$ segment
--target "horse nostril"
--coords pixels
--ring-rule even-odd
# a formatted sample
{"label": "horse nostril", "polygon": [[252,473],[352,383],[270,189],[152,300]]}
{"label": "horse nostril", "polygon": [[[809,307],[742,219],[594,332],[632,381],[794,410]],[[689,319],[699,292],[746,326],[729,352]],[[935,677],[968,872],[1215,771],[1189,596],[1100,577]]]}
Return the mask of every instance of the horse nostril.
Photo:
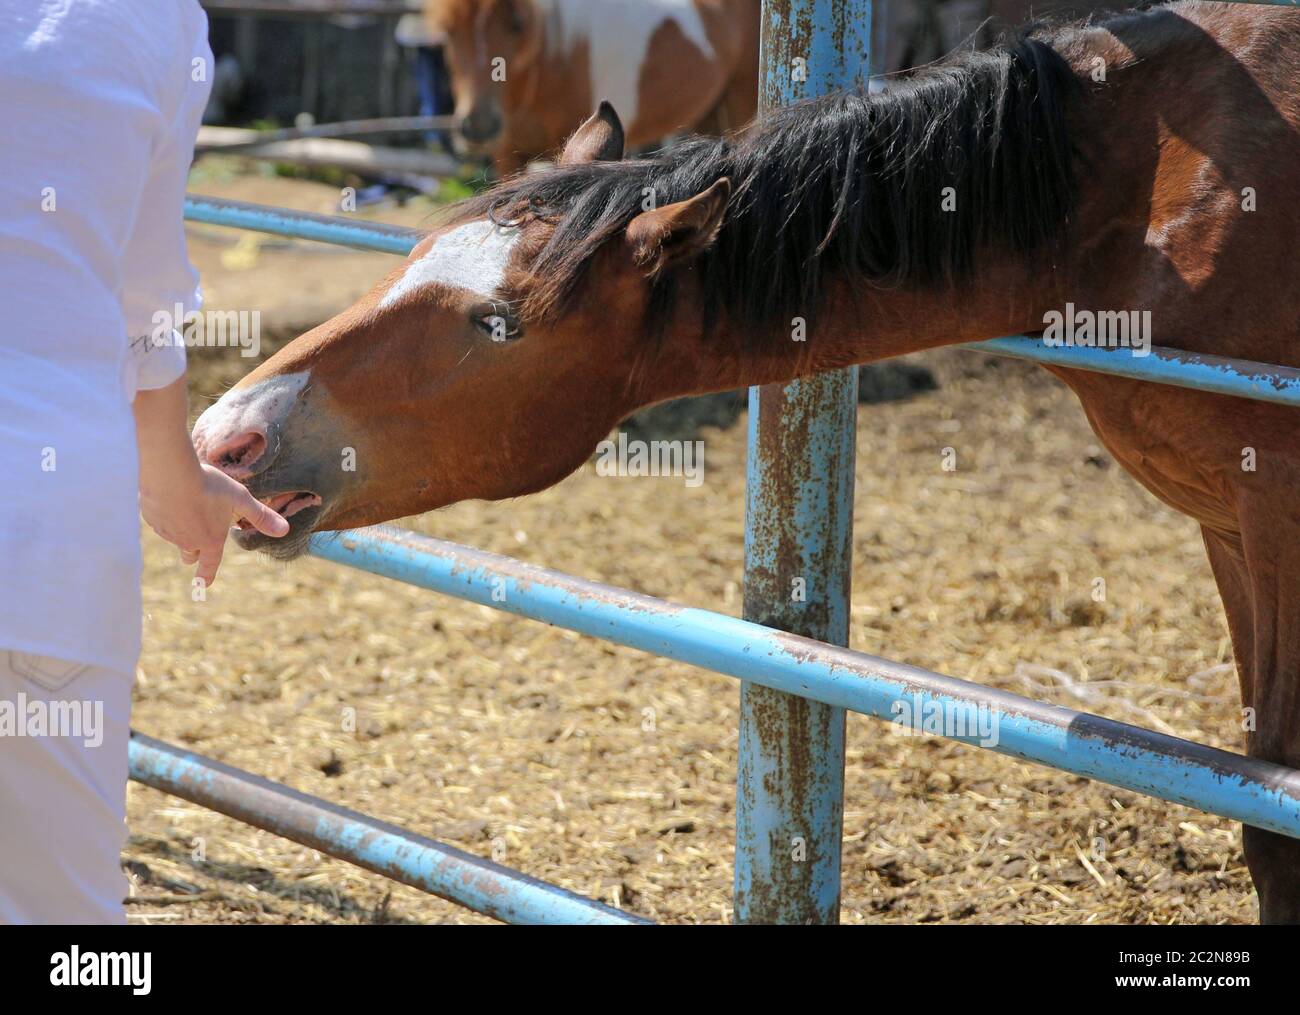
{"label": "horse nostril", "polygon": [[268,443],[266,435],[259,431],[249,431],[219,443],[205,451],[205,457],[208,463],[235,478],[246,478],[258,471],[266,454]]}

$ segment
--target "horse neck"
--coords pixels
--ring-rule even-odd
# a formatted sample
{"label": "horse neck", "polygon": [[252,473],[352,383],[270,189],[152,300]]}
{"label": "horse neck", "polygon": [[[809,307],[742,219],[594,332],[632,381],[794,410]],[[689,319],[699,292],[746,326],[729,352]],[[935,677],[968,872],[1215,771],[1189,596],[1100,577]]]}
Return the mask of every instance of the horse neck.
{"label": "horse neck", "polygon": [[[677,341],[666,343],[671,372],[692,385],[684,394],[787,381],[821,371],[857,365],[942,346],[1042,331],[1048,311],[1061,311],[1068,301],[1090,309],[1127,309],[1138,296],[1140,262],[1134,259],[1145,247],[1155,175],[1150,153],[1153,124],[1133,110],[1150,108],[1151,77],[1160,78],[1165,53],[1153,47],[1143,61],[1116,68],[1105,87],[1093,90],[1071,117],[1071,135],[1080,153],[1076,202],[1069,223],[1058,240],[1033,252],[1011,254],[993,249],[982,251],[968,277],[950,284],[886,286],[850,274],[826,277],[821,302],[808,317],[803,341],[794,341],[795,321],[761,321],[757,327],[724,320],[704,334],[694,294],[685,301],[691,308],[675,331]],[[1091,65],[1093,51],[1086,46],[1068,55],[1081,78]]]}
{"label": "horse neck", "polygon": [[722,320],[705,335],[698,312],[687,314],[676,336],[665,343],[658,376],[671,390],[659,397],[704,393],[754,385],[785,382],[814,373],[873,362],[923,350],[1043,329],[1044,314],[1064,304],[1068,272],[1049,258],[1024,260],[990,256],[973,277],[963,283],[929,288],[883,288],[854,277],[828,278],[822,302],[808,318],[765,322],[756,327]]}
{"label": "horse neck", "polygon": [[[530,41],[529,58],[508,80],[508,103],[518,118],[513,128],[522,137],[526,136],[538,155],[547,153],[567,136],[577,116],[585,117],[589,111],[585,99],[580,102],[574,94],[574,71],[566,49],[566,29],[563,19],[581,13],[577,5],[570,3],[567,10],[564,0],[531,0],[536,14],[536,37]],[[568,26],[567,32],[574,32],[573,26]]]}

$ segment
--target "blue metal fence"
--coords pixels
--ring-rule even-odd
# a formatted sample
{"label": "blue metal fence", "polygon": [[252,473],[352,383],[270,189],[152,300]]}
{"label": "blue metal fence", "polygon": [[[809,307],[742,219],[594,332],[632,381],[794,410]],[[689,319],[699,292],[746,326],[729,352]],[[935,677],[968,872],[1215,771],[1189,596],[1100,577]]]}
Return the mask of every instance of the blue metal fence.
{"label": "blue metal fence", "polygon": [[[751,391],[744,619],[691,609],[390,527],[315,536],[310,551],[318,557],[737,677],[742,681],[737,801],[736,918],[738,922],[834,922],[838,921],[844,711],[892,720],[901,701],[921,712],[992,715],[994,735],[952,735],[958,740],[1300,838],[1300,772],[847,649],[856,373],[843,372]],[[131,777],[498,918],[515,922],[636,923],[639,919],[467,854],[134,733],[131,745]],[[866,76],[871,0],[768,0],[764,7],[762,87],[765,106],[846,84]],[[1300,407],[1300,369],[1157,349],[1146,359],[1093,348],[1055,348],[1021,335],[973,345],[987,352]],[[187,219],[406,255],[422,234],[412,230],[192,196],[186,203]],[[798,53],[812,70],[796,87],[781,72]],[[790,605],[789,580],[803,577],[809,594],[796,610]],[[1295,6],[1300,0],[1241,0]]]}
{"label": "blue metal fence", "polygon": [[[749,392],[743,618],[835,645],[847,646],[849,633],[858,371],[853,367],[781,385],[754,387]],[[836,923],[839,919],[846,715],[843,707],[742,676],[738,722],[734,898],[736,923]],[[870,74],[872,0],[818,3],[807,0],[766,0],[762,12],[759,79],[759,112],[854,85],[865,87]]]}

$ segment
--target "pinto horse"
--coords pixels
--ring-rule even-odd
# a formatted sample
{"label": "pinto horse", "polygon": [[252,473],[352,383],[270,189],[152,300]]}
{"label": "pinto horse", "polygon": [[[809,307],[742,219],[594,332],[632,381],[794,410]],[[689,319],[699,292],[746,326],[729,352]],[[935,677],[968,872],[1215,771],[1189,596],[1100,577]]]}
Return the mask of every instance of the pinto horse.
{"label": "pinto horse", "polygon": [[[1195,352],[1300,366],[1300,10],[1189,2],[1024,36],[991,52],[966,54],[877,95],[841,93],[776,110],[741,139],[698,138],[654,159],[622,161],[623,129],[607,105],[575,133],[554,168],[513,179],[453,210],[400,267],[351,308],[287,345],[204,412],[193,434],[199,454],[290,515],[291,533],[281,543],[245,530],[239,543],[289,557],[304,550],[311,531],[371,524],[472,498],[508,498],[545,488],[581,466],[614,425],[636,409],[668,398],[776,382],[942,345],[1038,331],[1069,303],[1095,311],[1150,311],[1155,341]],[[1049,366],[1077,395],[1097,435],[1118,461],[1154,495],[1198,521],[1229,620],[1244,704],[1254,711],[1251,756],[1300,767],[1300,414],[1278,405]],[[1300,841],[1246,827],[1243,845],[1266,922],[1300,921]],[[355,472],[340,468],[341,448],[355,448]],[[791,341],[795,319],[804,320],[803,341]]]}
{"label": "pinto horse", "polygon": [[553,152],[601,98],[611,100],[623,113],[628,144],[641,147],[687,129],[719,133],[742,128],[754,117],[757,101],[760,0],[426,0],[426,19],[444,33],[461,140],[473,152],[491,155],[498,176],[509,175],[532,158]]}

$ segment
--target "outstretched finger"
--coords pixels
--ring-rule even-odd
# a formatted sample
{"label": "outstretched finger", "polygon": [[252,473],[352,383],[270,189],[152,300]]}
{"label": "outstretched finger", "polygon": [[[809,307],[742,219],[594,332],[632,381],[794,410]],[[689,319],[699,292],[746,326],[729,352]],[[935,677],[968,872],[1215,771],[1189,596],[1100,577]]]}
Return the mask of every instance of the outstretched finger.
{"label": "outstretched finger", "polygon": [[224,551],[224,540],[214,544],[200,551],[197,561],[196,576],[209,588],[214,582],[222,560]]}
{"label": "outstretched finger", "polygon": [[290,524],[286,519],[245,491],[235,509],[239,518],[249,523],[259,532],[272,537],[282,537],[290,531]]}

